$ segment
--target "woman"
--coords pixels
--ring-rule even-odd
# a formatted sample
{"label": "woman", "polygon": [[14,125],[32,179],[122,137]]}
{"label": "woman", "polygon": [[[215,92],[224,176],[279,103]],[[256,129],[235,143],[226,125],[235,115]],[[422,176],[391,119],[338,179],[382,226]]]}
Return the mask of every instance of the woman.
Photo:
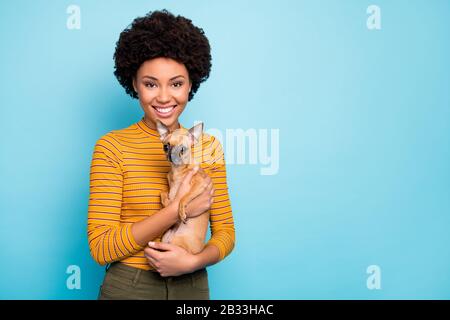
{"label": "woman", "polygon": [[210,209],[211,238],[207,243],[203,251],[195,255],[177,246],[160,242],[163,233],[178,221],[178,200],[189,191],[189,183],[194,172],[190,172],[184,180],[174,200],[163,209],[160,200],[160,192],[168,191],[167,174],[170,169],[156,127],[156,119],[161,120],[171,131],[181,126],[178,120],[188,101],[192,100],[201,83],[208,78],[211,66],[210,45],[202,29],[194,26],[190,20],[181,16],[175,16],[166,10],[151,12],[144,17],[136,18],[131,25],[121,33],[114,56],[115,64],[115,76],[128,94],[139,100],[144,116],[137,122],[126,128],[109,132],[98,140],[94,148],[90,177],[90,195],[88,213],[88,238],[91,255],[100,265],[109,264],[99,294],[99,299],[209,299],[209,287],[206,267],[222,260],[233,250],[235,238],[234,225],[228,192],[223,151],[220,142],[211,135],[203,134],[201,141],[201,154],[195,155],[201,166],[210,176],[208,188],[187,206],[187,217],[195,217]]}

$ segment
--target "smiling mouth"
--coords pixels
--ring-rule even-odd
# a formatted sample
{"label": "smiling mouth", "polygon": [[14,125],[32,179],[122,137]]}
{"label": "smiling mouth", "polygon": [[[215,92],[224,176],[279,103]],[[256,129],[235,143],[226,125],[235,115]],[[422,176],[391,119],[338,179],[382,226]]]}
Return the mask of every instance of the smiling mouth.
{"label": "smiling mouth", "polygon": [[161,107],[153,106],[152,104],[152,106],[156,111],[157,114],[163,117],[167,117],[171,115],[176,107],[178,105],[174,105],[169,107]]}

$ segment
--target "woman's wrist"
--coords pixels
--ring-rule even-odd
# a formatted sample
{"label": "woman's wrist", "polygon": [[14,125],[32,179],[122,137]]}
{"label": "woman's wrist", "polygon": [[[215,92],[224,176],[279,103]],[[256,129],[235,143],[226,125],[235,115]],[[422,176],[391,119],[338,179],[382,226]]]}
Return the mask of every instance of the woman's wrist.
{"label": "woman's wrist", "polygon": [[172,200],[169,205],[162,210],[166,210],[166,213],[169,218],[173,223],[174,225],[179,219],[178,211],[179,207],[179,201],[176,199]]}
{"label": "woman's wrist", "polygon": [[197,254],[191,254],[191,260],[190,258],[189,268],[188,272],[191,273],[196,271],[201,268],[200,260],[200,256]]}

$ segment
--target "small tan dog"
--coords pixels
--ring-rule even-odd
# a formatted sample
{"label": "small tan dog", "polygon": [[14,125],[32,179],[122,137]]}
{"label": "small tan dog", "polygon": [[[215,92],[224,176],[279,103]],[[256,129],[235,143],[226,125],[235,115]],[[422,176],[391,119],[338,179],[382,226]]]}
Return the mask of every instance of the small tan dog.
{"label": "small tan dog", "polygon": [[[200,123],[188,130],[181,128],[174,130],[172,133],[161,121],[157,120],[157,129],[164,146],[164,150],[171,165],[171,170],[167,175],[170,191],[170,193],[164,192],[161,193],[161,201],[164,207],[167,207],[177,194],[178,189],[186,174],[196,165],[193,161],[192,146],[198,142],[203,131],[203,123]],[[196,254],[202,251],[204,247],[209,218],[209,209],[202,214],[193,218],[186,219],[186,207],[188,203],[201,194],[207,186],[207,182],[205,180],[208,176],[200,166],[198,170],[192,177],[190,191],[180,200],[178,212],[180,219],[174,226],[165,232],[162,238],[162,242],[167,243],[171,243],[182,247],[192,254]]]}

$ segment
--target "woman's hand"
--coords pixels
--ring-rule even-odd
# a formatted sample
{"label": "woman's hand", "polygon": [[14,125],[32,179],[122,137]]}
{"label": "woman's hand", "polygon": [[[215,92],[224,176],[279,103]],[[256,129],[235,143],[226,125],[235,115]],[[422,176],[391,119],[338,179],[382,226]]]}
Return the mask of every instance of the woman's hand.
{"label": "woman's hand", "polygon": [[202,214],[210,208],[214,200],[213,196],[214,192],[213,184],[211,179],[208,175],[207,180],[208,185],[206,188],[199,196],[195,198],[187,205],[186,210],[186,214],[189,218],[193,218],[198,216]]}
{"label": "woman's hand", "polygon": [[[206,179],[207,186],[203,192],[189,203],[186,208],[186,214],[188,218],[192,218],[200,215],[210,208],[213,202],[213,196],[214,192],[213,185],[211,178],[208,176]],[[191,181],[192,177],[198,170],[198,166],[188,173],[183,180],[180,185],[174,201],[178,204],[181,198],[190,191],[191,185]]]}
{"label": "woman's hand", "polygon": [[158,242],[149,242],[148,247],[143,250],[149,264],[159,272],[162,277],[177,276],[196,271],[197,267],[197,262],[196,255],[189,253],[184,249],[176,245]]}

